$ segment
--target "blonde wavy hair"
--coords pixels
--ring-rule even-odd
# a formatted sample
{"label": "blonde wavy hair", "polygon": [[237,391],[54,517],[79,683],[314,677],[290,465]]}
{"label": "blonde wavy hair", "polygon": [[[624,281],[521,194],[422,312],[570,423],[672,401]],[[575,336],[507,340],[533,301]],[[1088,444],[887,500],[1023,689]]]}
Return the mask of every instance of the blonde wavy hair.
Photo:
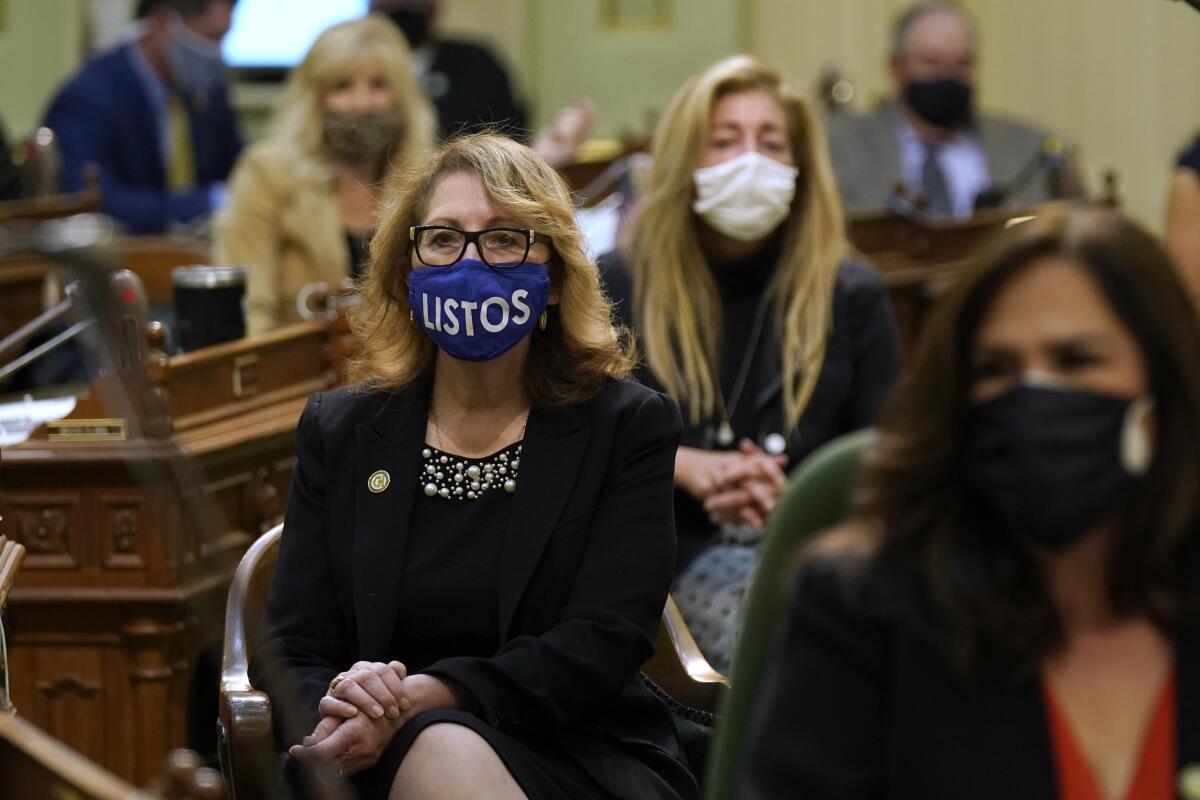
{"label": "blonde wavy hair", "polygon": [[819,117],[805,100],[788,89],[777,72],[747,55],[724,59],[689,79],[675,95],[655,131],[652,148],[653,162],[639,214],[632,227],[629,251],[633,275],[635,311],[647,365],[667,392],[685,407],[694,424],[713,414],[719,389],[717,367],[721,322],[720,298],[699,243],[692,205],[695,195],[693,173],[708,137],[712,108],[723,96],[755,90],[769,91],[783,109],[799,176],[791,211],[784,223],[783,255],[768,290],[773,302],[774,322],[781,345],[785,420],[794,428],[813,394],[820,373],[832,320],[832,300],[839,262],[847,251],[843,213]]}
{"label": "blonde wavy hair", "polygon": [[290,73],[266,138],[290,146],[298,156],[297,169],[319,178],[332,178],[323,149],[322,98],[341,81],[368,69],[381,68],[395,94],[406,121],[402,138],[391,151],[392,165],[408,163],[433,146],[436,122],[432,106],[422,92],[411,69],[412,54],[404,37],[389,20],[375,14],[331,26],[318,36],[299,65]]}
{"label": "blonde wavy hair", "polygon": [[408,295],[413,256],[409,227],[422,224],[432,194],[444,176],[462,172],[478,176],[491,203],[507,217],[552,239],[552,252],[548,267],[553,288],[559,292],[559,304],[549,307],[546,329],[534,329],[525,376],[526,389],[534,405],[553,406],[585,401],[594,395],[605,380],[626,378],[637,361],[627,334],[613,325],[612,310],[601,289],[597,267],[586,255],[583,236],[576,223],[568,188],[557,172],[529,148],[499,134],[483,133],[452,140],[425,163],[402,170],[382,209],[380,224],[370,246],[371,260],[360,286],[361,299],[349,317],[357,348],[349,369],[350,381],[362,389],[397,389],[418,380],[432,369],[436,346],[412,319]]}

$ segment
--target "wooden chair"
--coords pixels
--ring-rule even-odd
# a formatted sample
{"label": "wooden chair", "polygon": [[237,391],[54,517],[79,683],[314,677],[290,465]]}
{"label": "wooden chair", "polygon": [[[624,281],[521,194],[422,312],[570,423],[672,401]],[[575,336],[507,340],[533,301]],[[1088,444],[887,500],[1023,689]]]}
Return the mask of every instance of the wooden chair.
{"label": "wooden chair", "polygon": [[[271,703],[266,693],[255,689],[249,681],[248,666],[251,652],[260,635],[260,625],[272,574],[276,564],[283,525],[278,525],[262,535],[246,552],[233,578],[227,602],[219,702],[218,755],[230,800],[269,796],[277,772],[272,732]],[[707,714],[715,711],[729,685],[727,679],[710,666],[695,643],[673,599],[669,597],[659,625],[657,651],[644,667],[644,672],[677,703]]]}
{"label": "wooden chair", "polygon": [[[8,539],[0,534],[0,614],[4,609],[11,589],[24,558],[27,549],[21,544]],[[3,624],[0,619],[0,713],[12,711],[11,700],[8,693],[8,682],[9,671]]]}
{"label": "wooden chair", "polygon": [[7,539],[4,535],[0,535],[0,613],[4,610],[8,596],[24,558],[26,548],[20,543]]}
{"label": "wooden chair", "polygon": [[142,791],[70,748],[16,713],[0,713],[0,798],[73,798],[77,800],[222,800],[225,796],[221,777],[216,771],[202,766],[201,758],[189,750],[173,750],[165,759],[159,773]]}

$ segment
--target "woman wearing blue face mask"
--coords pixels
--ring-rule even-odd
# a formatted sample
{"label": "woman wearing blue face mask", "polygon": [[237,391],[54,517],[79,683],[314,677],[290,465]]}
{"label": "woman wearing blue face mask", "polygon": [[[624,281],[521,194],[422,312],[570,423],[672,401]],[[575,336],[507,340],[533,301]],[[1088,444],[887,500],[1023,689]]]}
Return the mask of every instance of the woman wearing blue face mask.
{"label": "woman wearing blue face mask", "polygon": [[716,63],[684,84],[665,112],[654,139],[653,163],[627,252],[602,258],[607,288],[623,321],[637,331],[646,362],[642,380],[674,397],[684,410],[685,428],[676,464],[680,583],[675,594],[702,648],[718,668],[728,663],[739,597],[754,561],[753,545],[785,482],[784,472],[830,438],[870,424],[899,367],[897,334],[884,282],[872,269],[848,259],[842,213],[819,120],[807,103],[782,84],[779,74],[751,58],[742,55]]}
{"label": "woman wearing blue face mask", "polygon": [[951,292],[926,331],[923,352],[880,423],[881,435],[859,487],[857,520],[814,544],[800,568],[784,644],[761,702],[742,796],[750,798],[1157,798],[1197,796],[1200,754],[1200,398],[1200,325],[1161,245],[1118,214],[1098,210],[1061,211],[1014,227]]}
{"label": "woman wearing blue face mask", "polygon": [[251,669],[273,695],[293,762],[352,777],[361,797],[695,798],[698,790],[682,756],[668,710],[636,677],[651,652],[671,577],[675,543],[671,524],[672,465],[680,431],[678,412],[670,399],[625,379],[634,363],[586,256],[567,190],[558,175],[529,149],[501,136],[480,135],[454,141],[421,167],[405,175],[383,211],[360,304],[352,319],[360,350],[352,368],[353,388],[313,397],[299,422],[296,466],[276,573],[268,601],[265,641]]}

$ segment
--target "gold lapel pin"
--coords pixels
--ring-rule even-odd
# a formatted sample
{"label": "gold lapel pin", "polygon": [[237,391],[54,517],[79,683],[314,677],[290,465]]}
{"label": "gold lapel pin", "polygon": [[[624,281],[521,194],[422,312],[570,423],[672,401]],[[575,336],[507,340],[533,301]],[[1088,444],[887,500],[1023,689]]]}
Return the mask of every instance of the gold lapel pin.
{"label": "gold lapel pin", "polygon": [[387,489],[390,484],[390,476],[388,472],[384,470],[377,470],[370,475],[367,484],[370,491],[377,494],[382,492]]}

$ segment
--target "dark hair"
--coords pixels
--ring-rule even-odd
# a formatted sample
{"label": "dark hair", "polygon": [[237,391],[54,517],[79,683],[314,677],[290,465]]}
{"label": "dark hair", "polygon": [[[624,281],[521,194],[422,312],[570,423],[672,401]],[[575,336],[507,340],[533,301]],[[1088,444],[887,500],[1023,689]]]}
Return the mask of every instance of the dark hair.
{"label": "dark hair", "polygon": [[1200,518],[1200,328],[1195,309],[1160,243],[1122,215],[1104,209],[1060,209],[1009,229],[964,275],[934,312],[917,359],[883,413],[879,443],[866,466],[856,499],[860,510],[883,531],[877,563],[902,576],[921,600],[907,615],[964,678],[979,678],[995,666],[1015,673],[1031,668],[1062,642],[1062,630],[1030,551],[1015,538],[966,521],[961,474],[971,387],[970,357],[982,320],[1000,288],[1030,264],[1047,257],[1064,258],[1078,265],[1095,283],[1139,345],[1155,401],[1156,445],[1149,471],[1120,517],[1109,558],[1108,595],[1116,614],[1144,615],[1168,632],[1195,606],[1200,574],[1193,566]]}
{"label": "dark hair", "polygon": [[[143,19],[160,7],[167,7],[175,10],[185,17],[193,17],[205,13],[211,4],[218,0],[139,0],[135,14],[135,19]],[[237,0],[226,0],[232,5],[236,4]]]}
{"label": "dark hair", "polygon": [[911,29],[921,19],[930,14],[937,13],[948,13],[957,16],[967,24],[974,39],[976,31],[974,21],[964,8],[951,0],[925,0],[909,7],[898,15],[893,23],[891,41],[891,57],[898,57],[904,52]]}

